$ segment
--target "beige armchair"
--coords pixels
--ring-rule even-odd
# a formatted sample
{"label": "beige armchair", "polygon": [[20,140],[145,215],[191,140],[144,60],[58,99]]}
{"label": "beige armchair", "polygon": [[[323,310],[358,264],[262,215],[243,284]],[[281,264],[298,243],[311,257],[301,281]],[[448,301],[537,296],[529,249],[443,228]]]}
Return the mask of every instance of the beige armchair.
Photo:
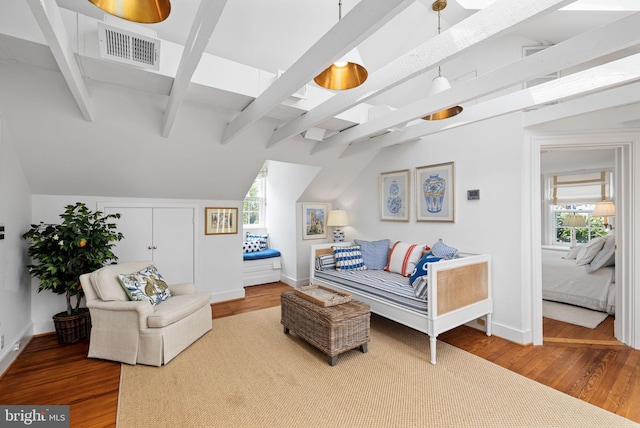
{"label": "beige armchair", "polygon": [[159,366],[167,363],[212,328],[212,315],[210,303],[210,293],[196,291],[195,285],[186,283],[169,285],[172,297],[155,306],[146,301],[131,301],[120,284],[117,275],[135,273],[154,263],[147,261],[141,261],[107,266],[93,272],[80,275],[80,281],[85,293],[87,306],[90,312],[92,324],[88,357],[117,361],[133,365],[140,364]]}

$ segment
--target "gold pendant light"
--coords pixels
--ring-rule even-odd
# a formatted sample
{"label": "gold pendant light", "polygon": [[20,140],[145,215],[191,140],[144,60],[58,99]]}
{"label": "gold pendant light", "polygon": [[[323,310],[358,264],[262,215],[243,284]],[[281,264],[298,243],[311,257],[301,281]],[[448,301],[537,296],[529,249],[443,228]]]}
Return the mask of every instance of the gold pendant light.
{"label": "gold pendant light", "polygon": [[[441,67],[438,65],[438,75],[433,80],[428,96],[434,95],[452,87],[449,82],[441,73]],[[461,106],[454,106],[423,117],[424,120],[440,120],[449,118],[455,116],[464,110]],[[436,0],[432,5],[432,9],[438,13],[438,36],[441,30],[440,17],[440,12],[447,7],[447,0]]]}
{"label": "gold pendant light", "polygon": [[88,0],[93,4],[109,14],[134,22],[149,24],[162,22],[169,16],[171,9],[170,0]]}
{"label": "gold pendant light", "polygon": [[[318,85],[327,89],[336,90],[344,90],[353,88],[359,86],[364,83],[368,76],[367,70],[361,65],[362,60],[356,47],[338,61],[334,63],[313,79]],[[342,15],[341,9],[342,7],[342,0],[339,0],[339,21]]]}

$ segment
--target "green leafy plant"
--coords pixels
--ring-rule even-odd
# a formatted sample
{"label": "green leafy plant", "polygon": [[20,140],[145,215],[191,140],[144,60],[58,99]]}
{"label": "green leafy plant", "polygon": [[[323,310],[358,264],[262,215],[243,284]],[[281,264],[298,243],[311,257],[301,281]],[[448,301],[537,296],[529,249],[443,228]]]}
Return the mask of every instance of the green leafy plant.
{"label": "green leafy plant", "polygon": [[[40,280],[38,291],[49,290],[57,294],[66,294],[67,316],[77,312],[84,294],[79,281],[80,275],[100,268],[106,264],[118,260],[111,248],[124,237],[121,233],[116,231],[116,224],[111,220],[120,218],[120,214],[112,214],[104,215],[101,211],[90,211],[84,203],[79,202],[74,205],[66,205],[64,213],[60,214],[62,224],[32,224],[30,230],[22,236],[30,242],[28,253],[37,264],[28,265],[29,273]],[[75,307],[72,307],[71,298],[76,297]]]}

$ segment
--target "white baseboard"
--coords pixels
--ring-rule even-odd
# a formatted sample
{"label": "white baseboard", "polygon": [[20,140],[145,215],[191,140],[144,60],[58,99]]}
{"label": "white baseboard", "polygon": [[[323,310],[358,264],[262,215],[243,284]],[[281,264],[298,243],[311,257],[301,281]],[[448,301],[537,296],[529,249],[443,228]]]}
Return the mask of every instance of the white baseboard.
{"label": "white baseboard", "polygon": [[33,336],[33,326],[30,322],[20,333],[17,338],[10,343],[6,343],[4,348],[0,354],[0,377],[17,358],[24,349]]}
{"label": "white baseboard", "polygon": [[244,289],[231,291],[220,293],[212,293],[211,303],[226,301],[230,300],[241,299],[245,297],[245,293]]}
{"label": "white baseboard", "polygon": [[501,324],[494,321],[492,323],[492,334],[512,342],[523,345],[533,344],[532,338],[532,334],[531,330],[525,331],[515,329]]}

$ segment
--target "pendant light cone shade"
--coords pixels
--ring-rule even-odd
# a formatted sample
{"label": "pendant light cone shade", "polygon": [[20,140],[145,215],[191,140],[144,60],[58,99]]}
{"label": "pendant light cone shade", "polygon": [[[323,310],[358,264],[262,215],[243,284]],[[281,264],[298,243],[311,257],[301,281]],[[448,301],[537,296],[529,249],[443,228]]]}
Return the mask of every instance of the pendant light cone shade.
{"label": "pendant light cone shade", "polygon": [[[451,88],[449,81],[445,77],[441,75],[441,70],[439,65],[438,70],[438,76],[433,79],[431,87],[428,96],[432,96],[436,94]],[[462,106],[454,106],[423,117],[424,120],[440,120],[449,118],[457,115],[463,111]],[[438,36],[440,33],[441,28],[440,25],[440,12],[446,8],[447,4],[446,0],[437,0],[432,5],[432,10],[438,12]]]}
{"label": "pendant light cone shade", "polygon": [[171,5],[169,0],[88,0],[93,4],[104,11],[110,14],[130,21],[147,24],[154,23],[158,23],[163,21],[169,16],[171,9]]}
{"label": "pendant light cone shade", "polygon": [[[368,73],[363,64],[361,57],[357,48],[354,48],[344,56],[327,68],[313,79],[315,83],[324,88],[332,90],[345,90],[354,88],[363,84],[368,77]],[[338,4],[339,15],[338,19],[340,22],[342,15],[342,1],[340,0]]]}
{"label": "pendant light cone shade", "polygon": [[318,85],[327,89],[336,90],[345,90],[354,88],[364,83],[368,76],[367,70],[361,65],[362,61],[358,60],[359,54],[356,48],[349,53],[344,57],[327,68],[313,79]]}
{"label": "pendant light cone shade", "polygon": [[[455,116],[464,110],[461,106],[455,106],[430,114],[422,118],[425,120],[440,120]],[[443,76],[439,75],[432,81],[432,85],[430,90],[428,96],[431,96],[443,91],[451,88],[449,81]]]}

